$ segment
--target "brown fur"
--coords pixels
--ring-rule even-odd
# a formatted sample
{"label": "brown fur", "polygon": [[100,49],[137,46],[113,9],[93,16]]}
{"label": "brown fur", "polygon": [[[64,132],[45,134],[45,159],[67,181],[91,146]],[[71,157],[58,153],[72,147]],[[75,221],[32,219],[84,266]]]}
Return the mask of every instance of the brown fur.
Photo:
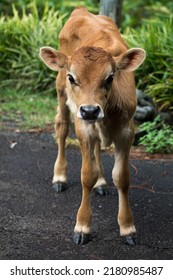
{"label": "brown fur", "polygon": [[[75,243],[86,243],[82,236],[89,235],[92,214],[90,193],[93,187],[98,188],[100,183],[105,183],[103,168],[100,159],[100,145],[108,146],[112,143],[116,145],[115,160],[115,165],[112,172],[113,181],[117,188],[119,196],[119,206],[118,221],[120,228],[120,234],[127,236],[136,232],[128,198],[129,176],[128,158],[134,132],[133,123],[133,117],[136,107],[135,82],[133,72],[143,61],[145,57],[145,51],[139,48],[129,50],[112,20],[104,16],[97,16],[90,13],[84,8],[79,8],[74,10],[67,22],[60,33],[60,52],[49,47],[45,47],[41,49],[40,55],[43,60],[52,70],[59,71],[57,78],[56,85],[59,103],[57,116],[55,122],[55,129],[59,150],[57,159],[55,163],[53,183],[60,185],[67,182],[67,164],[65,156],[65,142],[68,132],[70,117],[69,107],[74,114],[76,134],[80,144],[82,156],[82,161],[81,178],[83,189],[81,205],[78,211],[75,229]],[[86,106],[94,106],[100,110],[98,117],[95,121],[91,121],[84,120],[80,109]],[[107,82],[107,81],[113,77],[113,82]]]}

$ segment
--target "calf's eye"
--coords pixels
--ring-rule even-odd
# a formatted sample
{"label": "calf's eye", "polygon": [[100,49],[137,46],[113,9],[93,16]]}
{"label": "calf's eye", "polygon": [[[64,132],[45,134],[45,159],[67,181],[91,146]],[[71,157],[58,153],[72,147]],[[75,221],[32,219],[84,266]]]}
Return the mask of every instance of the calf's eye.
{"label": "calf's eye", "polygon": [[113,75],[111,75],[106,79],[105,83],[106,81],[106,84],[111,84],[113,80]]}
{"label": "calf's eye", "polygon": [[103,88],[104,86],[105,88],[111,86],[111,85],[113,81],[113,74],[111,74],[104,80],[103,84]]}
{"label": "calf's eye", "polygon": [[70,83],[72,84],[76,84],[75,80],[71,74],[69,74],[67,75]]}

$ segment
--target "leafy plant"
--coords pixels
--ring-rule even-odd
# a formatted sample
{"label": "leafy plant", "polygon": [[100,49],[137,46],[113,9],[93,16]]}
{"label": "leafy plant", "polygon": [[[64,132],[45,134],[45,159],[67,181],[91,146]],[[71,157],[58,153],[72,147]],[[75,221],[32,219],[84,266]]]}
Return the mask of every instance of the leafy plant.
{"label": "leafy plant", "polygon": [[46,92],[55,91],[54,80],[55,82],[55,74],[47,69],[40,60],[38,55],[40,47],[46,45],[50,45],[53,47],[58,48],[58,34],[62,26],[63,16],[59,16],[59,13],[53,9],[49,9],[46,4],[41,18],[39,16],[37,6],[33,3],[31,7],[31,12],[27,16],[25,9],[23,11],[22,17],[20,17],[18,12],[13,5],[13,17],[0,17],[0,77],[1,79],[0,88],[7,86],[14,87],[18,89],[22,88],[32,92]]}
{"label": "leafy plant", "polygon": [[21,13],[24,7],[25,8],[27,13],[30,11],[30,4],[32,7],[33,3],[33,2],[37,5],[39,13],[39,14],[43,12],[45,5],[46,4],[50,9],[53,8],[61,14],[67,13],[69,14],[75,7],[80,6],[86,6],[91,12],[95,12],[98,13],[99,1],[100,0],[77,0],[73,1],[69,0],[48,0],[42,1],[44,0],[1,0],[0,3],[0,13],[4,15],[13,15],[12,6],[12,5],[16,4],[15,5],[21,15]]}
{"label": "leafy plant", "polygon": [[144,89],[146,93],[153,97],[153,98],[158,105],[160,110],[169,109],[173,109],[173,55],[172,57],[173,49],[173,34],[172,30],[173,22],[173,16],[171,16],[161,20],[159,19],[147,20],[143,21],[143,23],[140,29],[135,29],[127,28],[125,31],[124,36],[130,46],[133,47],[137,46],[146,49],[147,57],[143,65],[136,71],[136,75],[138,83],[138,86]]}
{"label": "leafy plant", "polygon": [[57,2],[58,1],[54,0],[55,4],[58,9],[60,9],[61,13],[69,13],[75,8],[79,6],[83,6],[87,7],[87,9],[93,13],[98,13],[99,11],[99,0],[79,0],[75,1],[67,0],[61,0]]}
{"label": "leafy plant", "polygon": [[147,134],[140,138],[139,144],[144,146],[146,147],[146,151],[150,153],[172,153],[173,151],[173,131],[172,127],[166,124],[162,121],[161,120],[159,114],[154,120],[153,122],[147,122],[140,125],[140,130],[147,132],[145,133]]}
{"label": "leafy plant", "polygon": [[163,17],[168,16],[172,13],[173,13],[173,4],[172,0],[166,0],[162,1],[156,0],[155,1],[151,0],[145,0],[145,4],[143,0],[139,0],[133,1],[123,0],[122,20],[121,27],[124,31],[124,28],[128,27],[135,28],[140,27],[143,23],[144,22],[140,19],[148,19],[159,18],[162,20]]}

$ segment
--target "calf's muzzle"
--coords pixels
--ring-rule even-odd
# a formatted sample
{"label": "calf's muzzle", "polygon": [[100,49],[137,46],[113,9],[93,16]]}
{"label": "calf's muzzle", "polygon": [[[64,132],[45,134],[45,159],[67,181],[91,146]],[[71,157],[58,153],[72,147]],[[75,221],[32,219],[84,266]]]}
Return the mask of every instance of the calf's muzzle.
{"label": "calf's muzzle", "polygon": [[99,117],[101,110],[99,106],[87,105],[85,106],[81,106],[80,109],[80,113],[83,120],[97,120]]}

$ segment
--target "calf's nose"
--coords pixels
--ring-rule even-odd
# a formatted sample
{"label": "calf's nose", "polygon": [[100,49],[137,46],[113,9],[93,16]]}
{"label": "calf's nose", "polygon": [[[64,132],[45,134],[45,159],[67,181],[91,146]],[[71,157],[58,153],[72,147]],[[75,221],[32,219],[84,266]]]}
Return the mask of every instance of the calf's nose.
{"label": "calf's nose", "polygon": [[80,111],[82,118],[82,119],[87,120],[96,120],[98,118],[100,111],[100,107],[98,106],[86,105],[88,106],[82,106],[80,107]]}

